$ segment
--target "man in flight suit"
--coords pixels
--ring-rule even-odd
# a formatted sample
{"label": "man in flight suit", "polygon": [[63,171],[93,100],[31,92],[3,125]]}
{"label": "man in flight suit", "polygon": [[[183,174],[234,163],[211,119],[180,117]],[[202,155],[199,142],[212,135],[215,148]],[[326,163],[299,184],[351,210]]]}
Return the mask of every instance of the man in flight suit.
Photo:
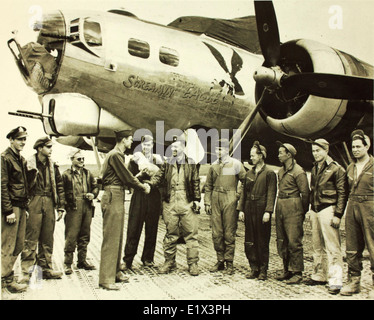
{"label": "man in flight suit", "polygon": [[204,201],[206,213],[211,216],[213,245],[217,255],[217,262],[209,271],[216,272],[225,268],[224,262],[226,262],[226,268],[225,272],[229,275],[234,274],[234,269],[233,265],[235,246],[235,239],[238,219],[237,204],[240,194],[237,189],[239,181],[244,182],[246,172],[241,162],[229,156],[229,139],[222,139],[217,141],[215,151],[218,158],[211,166],[208,172],[205,187],[205,196]]}
{"label": "man in flight suit", "polygon": [[[144,266],[150,267],[154,266],[153,260],[156,245],[158,225],[161,207],[161,196],[158,188],[152,188],[148,195],[143,192],[135,189],[131,199],[129,211],[127,234],[127,238],[125,248],[124,261],[126,269],[131,269],[132,263],[137,250],[141,234],[144,223],[145,227],[145,237],[142,257],[141,260]],[[153,174],[151,170],[158,170],[163,163],[163,159],[158,155],[153,153],[153,145],[154,147],[153,136],[146,135],[141,138],[142,151],[135,153],[129,164],[128,170],[141,181],[149,180]]]}
{"label": "man in flight suit", "polygon": [[310,218],[312,228],[313,256],[313,272],[309,281],[307,284],[312,285],[325,284],[329,280],[329,293],[334,294],[339,293],[342,282],[342,274],[343,260],[341,248],[341,242],[339,230],[340,221],[344,213],[347,199],[347,181],[344,169],[328,155],[329,147],[329,143],[324,139],[318,139],[312,143],[312,152],[315,162],[311,172],[311,194],[310,201],[311,205]]}
{"label": "man in flight suit", "polygon": [[58,166],[51,158],[52,150],[52,140],[48,137],[44,137],[37,140],[33,147],[37,152],[27,161],[28,171],[35,173],[35,178],[30,185],[31,199],[29,206],[29,211],[30,215],[27,223],[25,245],[21,257],[21,264],[24,277],[24,281],[28,281],[30,276],[30,272],[35,264],[43,268],[43,279],[60,279],[62,275],[61,272],[53,270],[52,259],[54,239],[55,221],[55,208],[57,208],[58,214],[57,222],[61,219],[64,213],[65,197],[62,180]]}
{"label": "man in flight suit", "polygon": [[1,251],[1,263],[2,295],[5,299],[6,294],[22,292],[27,289],[27,285],[18,283],[14,279],[14,275],[13,268],[18,256],[22,251],[24,244],[26,225],[28,200],[29,196],[28,186],[26,161],[20,153],[24,148],[27,136],[26,128],[22,127],[17,127],[9,132],[6,137],[10,142],[10,146],[1,155]]}
{"label": "man in flight suit", "polygon": [[265,161],[267,155],[266,148],[256,141],[253,146],[250,152],[250,158],[254,166],[246,174],[240,199],[238,204],[239,218],[245,221],[245,252],[251,268],[251,272],[245,277],[252,279],[266,280],[269,260],[269,245],[271,233],[271,216],[274,210],[275,201],[277,189],[277,182],[275,172],[266,166]]}
{"label": "man in flight suit", "polygon": [[115,282],[125,282],[129,279],[120,271],[123,237],[125,209],[124,205],[125,197],[125,186],[131,187],[149,193],[150,189],[149,185],[143,184],[129,172],[125,163],[125,157],[124,152],[131,147],[133,140],[133,135],[131,130],[124,130],[120,131],[115,131],[116,141],[116,146],[107,155],[103,164],[102,171],[102,177],[104,192],[101,201],[101,205],[103,217],[103,237],[101,249],[101,256],[99,276],[99,286],[107,290],[118,290],[120,289]]}
{"label": "man in flight suit", "polygon": [[349,296],[360,292],[360,285],[362,266],[363,251],[366,246],[369,252],[372,275],[373,286],[369,294],[369,299],[374,299],[374,197],[374,158],[368,152],[370,145],[370,138],[361,130],[356,130],[351,133],[352,141],[352,151],[355,161],[348,166],[347,173],[349,188],[349,198],[346,213],[346,254],[348,266],[348,283],[344,285],[340,292],[341,295]]}
{"label": "man in flight suit", "polygon": [[166,232],[163,245],[164,251],[165,262],[159,269],[159,273],[163,274],[171,272],[176,266],[176,256],[178,240],[181,234],[185,241],[187,249],[187,262],[190,275],[195,276],[199,276],[199,271],[197,263],[199,259],[198,227],[199,223],[199,216],[193,209],[193,205],[198,211],[200,199],[201,201],[199,171],[197,166],[192,159],[187,157],[184,152],[186,142],[183,135],[178,137],[174,136],[172,146],[171,144],[172,156],[163,165],[158,173],[153,176],[151,180],[151,186],[163,185],[163,191],[162,195],[163,203],[163,217],[166,227]]}
{"label": "man in flight suit", "polygon": [[296,154],[296,150],[291,144],[285,143],[283,144],[279,142],[279,151],[278,158],[283,165],[278,172],[278,196],[276,208],[276,227],[278,252],[283,261],[283,274],[275,278],[281,281],[286,280],[286,284],[296,284],[302,282],[302,271],[304,270],[303,255],[303,224],[309,205],[309,187],[306,173],[301,166],[297,164],[295,158]]}
{"label": "man in flight suit", "polygon": [[95,270],[94,266],[89,264],[86,259],[87,253],[87,249],[90,239],[90,230],[94,209],[92,201],[96,198],[99,192],[96,180],[90,171],[84,168],[84,159],[83,155],[79,149],[73,149],[70,154],[70,158],[72,162],[72,166],[63,173],[62,177],[64,186],[66,201],[65,230],[65,257],[64,261],[65,269],[65,274],[70,275],[72,271],[71,265],[73,261],[73,255],[77,246],[78,252],[78,262],[77,267],[87,270]]}

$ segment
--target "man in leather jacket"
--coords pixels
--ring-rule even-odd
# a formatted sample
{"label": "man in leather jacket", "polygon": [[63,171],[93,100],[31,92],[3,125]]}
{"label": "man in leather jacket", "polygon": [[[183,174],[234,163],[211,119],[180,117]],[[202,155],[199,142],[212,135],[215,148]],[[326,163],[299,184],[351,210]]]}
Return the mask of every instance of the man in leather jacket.
{"label": "man in leather jacket", "polygon": [[10,131],[6,137],[10,140],[10,145],[1,155],[1,245],[1,263],[2,295],[4,299],[6,294],[22,292],[27,289],[27,285],[15,282],[13,268],[18,256],[22,251],[24,243],[29,195],[26,160],[20,153],[24,148],[27,137],[27,133],[26,128],[20,126]]}
{"label": "man in leather jacket", "polygon": [[78,262],[77,267],[81,269],[90,270],[95,270],[96,268],[88,263],[86,259],[87,253],[87,249],[90,239],[90,233],[91,223],[94,211],[93,201],[97,196],[99,192],[96,180],[90,171],[84,167],[84,159],[83,155],[79,149],[74,149],[70,154],[70,158],[72,162],[71,168],[67,169],[62,175],[64,186],[66,201],[65,232],[65,257],[64,261],[65,269],[65,274],[70,275],[72,272],[71,265],[73,261],[74,252],[77,246],[78,252]]}
{"label": "man in leather jacket", "polygon": [[311,172],[311,190],[310,201],[311,205],[310,218],[312,230],[313,250],[313,272],[310,279],[307,283],[311,285],[325,284],[329,281],[329,293],[334,294],[339,293],[342,282],[342,273],[343,261],[339,228],[341,219],[344,213],[347,199],[347,181],[344,169],[328,155],[329,147],[329,143],[324,139],[318,139],[312,143],[312,152],[315,162]]}

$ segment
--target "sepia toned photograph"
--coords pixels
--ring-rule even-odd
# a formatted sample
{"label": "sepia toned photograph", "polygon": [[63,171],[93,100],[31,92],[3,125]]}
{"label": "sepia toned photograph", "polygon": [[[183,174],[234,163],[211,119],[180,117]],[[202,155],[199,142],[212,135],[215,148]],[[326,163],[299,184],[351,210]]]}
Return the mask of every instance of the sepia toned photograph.
{"label": "sepia toned photograph", "polygon": [[162,315],[170,317],[194,315],[234,315],[240,303],[256,300],[308,300],[363,301],[374,300],[374,175],[373,141],[374,39],[373,2],[368,0],[277,0],[273,1],[159,0],[69,0],[53,1],[7,0],[3,3],[0,54],[3,74],[0,117],[1,173],[1,300],[111,300],[138,301],[136,315]]}

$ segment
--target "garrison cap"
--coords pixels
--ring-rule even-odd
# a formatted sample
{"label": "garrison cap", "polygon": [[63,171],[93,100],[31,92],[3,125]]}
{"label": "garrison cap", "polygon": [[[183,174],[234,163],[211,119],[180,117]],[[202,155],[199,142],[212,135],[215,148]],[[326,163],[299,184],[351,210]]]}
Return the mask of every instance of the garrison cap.
{"label": "garrison cap", "polygon": [[72,158],[77,154],[81,152],[82,151],[78,148],[72,148],[69,152],[68,156],[70,157],[68,158]]}
{"label": "garrison cap", "polygon": [[52,141],[48,136],[44,136],[46,137],[39,138],[35,143],[33,147],[36,151],[38,148],[39,147],[44,147],[47,143],[51,143],[52,145]]}
{"label": "garrison cap", "polygon": [[215,146],[216,147],[225,148],[229,148],[230,144],[229,140],[226,138],[222,138],[224,139],[220,139],[216,141]]}
{"label": "garrison cap", "polygon": [[294,158],[296,156],[297,152],[295,148],[295,147],[288,143],[283,143],[279,141],[276,142],[279,147],[284,147],[293,157]]}
{"label": "garrison cap", "polygon": [[117,139],[121,139],[126,138],[133,135],[132,130],[116,130],[118,131],[114,131],[115,135]]}
{"label": "garrison cap", "polygon": [[260,145],[259,141],[255,141],[252,148],[256,148],[260,151],[264,158],[265,160],[267,156],[267,151],[265,147],[261,145]]}
{"label": "garrison cap", "polygon": [[364,145],[369,145],[370,147],[370,138],[366,135],[365,134],[363,130],[359,129],[355,130],[351,133],[351,139],[353,140],[357,138],[362,140]]}
{"label": "garrison cap", "polygon": [[27,129],[25,127],[21,126],[18,127],[13,129],[7,134],[6,138],[8,139],[12,138],[13,139],[17,139],[25,137],[29,134],[27,134]]}
{"label": "garrison cap", "polygon": [[184,133],[182,133],[182,134],[178,136],[176,135],[174,135],[172,139],[172,143],[179,141],[183,143],[185,143],[186,142]]}
{"label": "garrison cap", "polygon": [[141,137],[141,143],[146,142],[144,143],[149,142],[153,142],[153,137],[150,135],[145,135]]}
{"label": "garrison cap", "polygon": [[311,143],[313,144],[311,145],[316,145],[327,151],[328,151],[329,147],[329,142],[326,140],[322,138],[318,139],[317,139]]}

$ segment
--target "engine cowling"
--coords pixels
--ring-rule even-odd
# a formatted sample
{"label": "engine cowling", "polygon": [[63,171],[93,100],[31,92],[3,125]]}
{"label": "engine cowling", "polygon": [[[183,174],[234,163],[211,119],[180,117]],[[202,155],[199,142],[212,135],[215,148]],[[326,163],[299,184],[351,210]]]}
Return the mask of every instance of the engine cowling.
{"label": "engine cowling", "polygon": [[[281,88],[273,96],[270,103],[265,104],[260,113],[262,117],[273,130],[285,135],[307,139],[313,139],[327,135],[332,140],[341,135],[342,131],[347,131],[346,124],[355,129],[369,109],[372,115],[372,104],[366,101],[354,101],[324,98],[300,93],[295,95],[294,91],[291,96],[287,96],[287,92]],[[311,40],[299,39],[282,44],[279,64],[282,70],[288,74],[306,72],[327,73],[368,77],[372,77],[374,73],[372,66],[345,53]],[[256,97],[258,98],[263,89],[259,84],[256,88]]]}

